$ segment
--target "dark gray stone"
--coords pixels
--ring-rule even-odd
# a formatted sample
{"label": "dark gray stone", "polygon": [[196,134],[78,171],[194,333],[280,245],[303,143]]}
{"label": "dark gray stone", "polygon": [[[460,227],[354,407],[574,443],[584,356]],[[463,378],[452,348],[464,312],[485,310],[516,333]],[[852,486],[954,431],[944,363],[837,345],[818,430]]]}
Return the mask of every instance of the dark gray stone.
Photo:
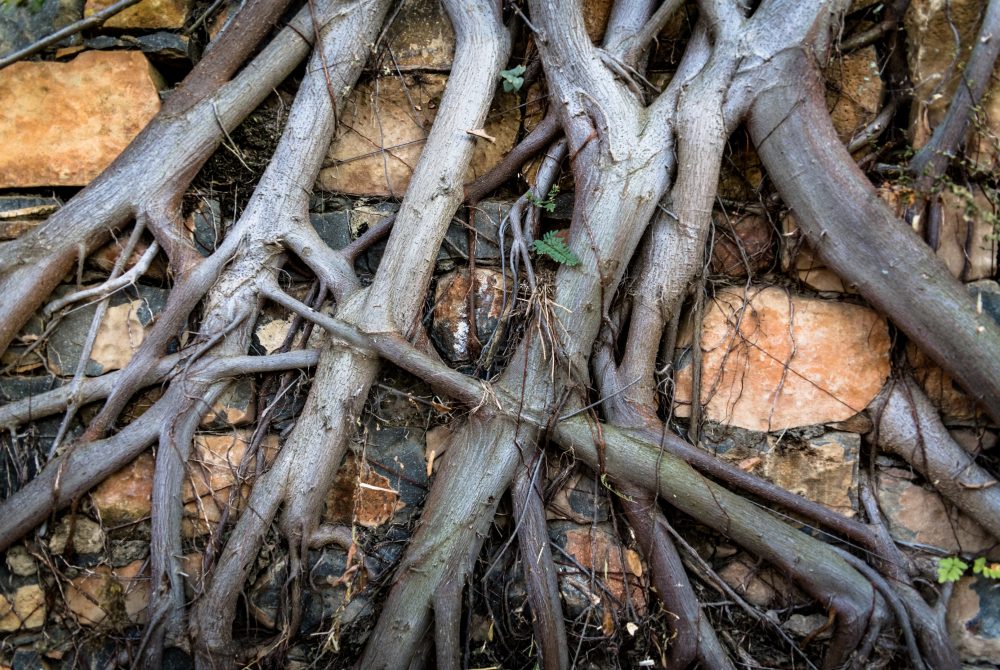
{"label": "dark gray stone", "polygon": [[222,239],[224,232],[232,222],[223,218],[221,205],[217,200],[211,199],[203,200],[193,213],[192,218],[194,229],[193,236],[196,249],[202,256],[208,256],[213,253]]}
{"label": "dark gray stone", "polygon": [[196,60],[198,55],[193,44],[189,38],[172,32],[162,31],[143,35],[125,35],[117,37],[109,35],[101,35],[84,40],[84,47],[93,50],[114,50],[119,49],[140,50],[144,53],[156,64],[167,63],[190,62]]}
{"label": "dark gray stone", "polygon": [[[58,198],[26,195],[13,195],[11,196],[0,196],[0,219],[17,218],[44,218],[58,210],[62,203]],[[3,15],[4,10],[0,8],[0,16]]]}
{"label": "dark gray stone", "polygon": [[[59,324],[50,336],[47,348],[47,354],[51,364],[61,370],[63,376],[72,376],[76,370],[97,305],[92,304],[69,313]],[[170,290],[141,285],[127,287],[117,292],[111,297],[110,305],[115,306],[138,300],[143,301],[136,314],[137,318],[144,327],[151,324],[155,316],[164,310]],[[104,369],[97,361],[89,360],[84,373],[89,376],[98,376],[104,374]],[[64,295],[72,290],[68,288],[57,290],[57,295]]]}
{"label": "dark gray stone", "polygon": [[0,57],[10,52],[25,47],[50,34],[82,18],[85,0],[28,0],[14,7],[11,3],[0,3]]}
{"label": "dark gray stone", "polygon": [[333,249],[338,250],[345,248],[352,241],[350,227],[350,210],[344,209],[342,210],[333,210],[321,213],[310,213],[310,221],[313,226],[325,243]]}

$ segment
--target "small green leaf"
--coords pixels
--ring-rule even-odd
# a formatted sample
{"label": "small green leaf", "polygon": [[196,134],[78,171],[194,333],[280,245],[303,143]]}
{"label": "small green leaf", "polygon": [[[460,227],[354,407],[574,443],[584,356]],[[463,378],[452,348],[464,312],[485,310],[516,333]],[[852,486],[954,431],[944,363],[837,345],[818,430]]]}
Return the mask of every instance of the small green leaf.
{"label": "small green leaf", "polygon": [[523,84],[523,75],[526,70],[525,65],[519,65],[508,70],[503,70],[499,72],[503,84],[503,88],[505,92],[519,91]]}
{"label": "small green leaf", "polygon": [[573,253],[562,239],[557,235],[555,231],[550,231],[545,234],[541,240],[534,240],[534,250],[539,254],[547,256],[557,262],[572,267],[580,264],[579,258]]}
{"label": "small green leaf", "polygon": [[990,579],[1000,579],[1000,564],[994,563],[987,563],[986,557],[980,557],[974,560],[973,569],[974,573]]}
{"label": "small green leaf", "polygon": [[969,566],[958,557],[945,557],[938,560],[938,579],[939,583],[957,582],[964,575]]}

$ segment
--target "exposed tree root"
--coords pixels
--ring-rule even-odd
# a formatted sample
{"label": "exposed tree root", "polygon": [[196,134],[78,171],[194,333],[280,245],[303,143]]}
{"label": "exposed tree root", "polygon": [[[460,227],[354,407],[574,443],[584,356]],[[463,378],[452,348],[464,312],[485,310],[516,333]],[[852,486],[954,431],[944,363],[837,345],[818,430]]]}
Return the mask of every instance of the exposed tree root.
{"label": "exposed tree root", "polygon": [[[3,428],[64,411],[107,400],[82,437],[67,443],[36,478],[0,505],[0,550],[5,548],[158,441],[152,503],[151,598],[141,664],[158,668],[171,645],[192,650],[198,668],[225,668],[252,661],[233,642],[238,599],[274,522],[287,546],[289,605],[276,646],[286,643],[300,627],[308,549],[330,543],[356,550],[350,528],[319,524],[326,494],[343,460],[382,360],[390,361],[471,410],[457,425],[360,661],[360,668],[400,668],[425,663],[453,669],[463,665],[463,595],[502,498],[510,490],[539,660],[547,670],[569,668],[571,657],[543,505],[541,464],[548,439],[588,465],[618,500],[652,571],[674,637],[665,655],[672,667],[735,667],[700,606],[660,506],[665,502],[770,563],[830,611],[836,625],[823,666],[864,665],[885,625],[895,616],[913,667],[956,668],[959,662],[936,613],[913,586],[910,565],[888,535],[870,490],[860,487],[869,524],[846,518],[729,465],[669,431],[657,386],[657,358],[670,354],[680,310],[702,268],[726,141],[744,119],[771,178],[819,254],[1000,418],[1000,328],[982,314],[929,250],[885,208],[833,132],[816,66],[827,53],[846,3],[763,2],[751,10],[735,0],[701,0],[697,25],[669,86],[649,102],[642,56],[681,2],[616,2],[602,49],[591,44],[576,0],[529,0],[530,20],[553,104],[539,126],[494,170],[462,190],[475,143],[512,45],[498,2],[444,0],[458,44],[445,94],[398,213],[340,252],[329,249],[308,222],[308,198],[344,103],[391,3],[313,1],[238,74],[239,67],[288,4],[279,0],[248,0],[240,31],[227,29],[153,122],[111,168],[38,229],[0,248],[0,345],[6,346],[84,250],[96,249],[112,231],[135,219],[133,242],[147,228],[168,258],[176,282],[165,309],[126,369],[92,380],[78,375],[67,386],[0,408]],[[421,313],[442,240],[463,198],[474,204],[548,147],[531,194],[517,201],[508,220],[514,282],[525,272],[534,311],[502,374],[490,383],[459,373],[412,344],[422,338]],[[306,405],[269,470],[259,475],[231,534],[210,539],[201,588],[193,604],[184,599],[180,493],[195,431],[232,376],[315,366]],[[278,148],[244,212],[212,255],[201,260],[181,224],[179,199],[216,144],[304,57],[313,34],[320,34]],[[917,385],[907,377],[888,385],[870,407],[876,445],[904,457],[948,498],[1000,538],[1000,498],[995,481],[955,444]],[[573,171],[577,198],[566,243],[579,262],[535,274],[529,251],[541,217],[535,204],[548,194],[566,157]],[[247,357],[252,328],[266,300],[326,329],[323,348]],[[872,554],[872,566],[798,530],[732,490],[741,489],[845,538]],[[291,253],[317,277],[307,305],[285,291],[277,278]],[[359,254],[393,228],[373,284],[363,288],[352,267]],[[138,419],[114,432],[120,414],[139,389],[166,381],[163,396]],[[194,341],[177,355],[164,354],[200,304],[202,315]],[[70,298],[105,297],[145,271],[120,276],[127,249],[108,283]],[[894,33],[899,6],[880,24],[856,43]],[[317,310],[328,291],[336,301],[336,317]],[[1000,1],[991,0],[983,30],[994,24]],[[973,53],[975,68],[996,55]],[[630,295],[622,288],[631,265]]]}

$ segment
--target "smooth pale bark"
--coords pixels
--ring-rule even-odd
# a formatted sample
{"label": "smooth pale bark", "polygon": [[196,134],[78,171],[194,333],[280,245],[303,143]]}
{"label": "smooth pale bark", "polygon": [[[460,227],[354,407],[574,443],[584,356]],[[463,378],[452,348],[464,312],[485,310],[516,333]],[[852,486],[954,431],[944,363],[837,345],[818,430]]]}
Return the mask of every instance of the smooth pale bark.
{"label": "smooth pale bark", "polygon": [[901,457],[930,482],[938,492],[986,529],[995,537],[1000,537],[1000,487],[995,477],[975,463],[975,458],[956,443],[942,423],[939,413],[913,379],[907,376],[901,380],[891,380],[868,408],[875,426],[870,436],[877,446]]}
{"label": "smooth pale bark", "polygon": [[[470,5],[452,2],[446,5],[457,35],[455,65],[436,118],[399,211],[374,285],[353,294],[338,306],[338,316],[366,331],[397,331],[396,322],[405,329],[418,315],[432,274],[437,249],[463,196],[462,183],[476,140],[466,130],[483,126],[495,88],[495,78],[509,54],[509,39],[492,7],[485,3]],[[205,599],[198,605],[194,623],[200,645],[199,664],[205,667],[231,661],[230,638],[237,597],[263,535],[281,500],[285,502],[280,525],[291,545],[306,544],[316,526],[323,501],[355,428],[356,421],[378,369],[378,359],[331,341],[321,359],[303,414],[282,450],[270,474],[255,489],[248,505],[259,513],[240,517],[235,535],[243,540],[226,544]]]}

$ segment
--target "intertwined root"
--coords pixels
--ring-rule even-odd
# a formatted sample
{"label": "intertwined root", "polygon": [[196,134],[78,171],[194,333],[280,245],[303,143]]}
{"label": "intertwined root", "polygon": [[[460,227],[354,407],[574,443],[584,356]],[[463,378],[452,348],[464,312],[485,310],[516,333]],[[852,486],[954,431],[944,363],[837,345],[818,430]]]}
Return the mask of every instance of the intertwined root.
{"label": "intertwined root", "polygon": [[[314,2],[232,81],[215,90],[213,77],[229,79],[283,5],[251,0],[244,12],[251,30],[229,57],[216,46],[157,119],[114,166],[36,232],[0,249],[0,290],[17,299],[0,307],[0,342],[7,343],[65,273],[79,246],[91,250],[131,217],[153,234],[170,261],[176,280],[168,305],[130,365],[118,374],[51,392],[37,402],[0,408],[3,426],[98,399],[107,400],[84,434],[27,486],[0,505],[0,546],[6,547],[156,442],[152,522],[150,622],[143,643],[143,664],[161,666],[165,646],[190,647],[200,667],[228,667],[247,660],[232,643],[238,600],[270,528],[275,522],[287,547],[290,606],[281,643],[294,634],[299,619],[308,549],[328,537],[355,551],[354,537],[319,525],[320,512],[384,359],[415,375],[469,410],[459,422],[362,656],[362,667],[404,667],[427,652],[432,634],[438,667],[462,665],[463,594],[505,492],[512,490],[518,542],[541,662],[548,668],[567,668],[570,656],[538,476],[544,450],[556,445],[583,461],[618,495],[666,609],[678,616],[667,658],[678,666],[733,667],[700,607],[660,502],[683,512],[775,566],[830,612],[834,627],[824,666],[863,662],[891,617],[902,629],[912,665],[951,668],[959,663],[936,616],[916,591],[875,505],[865,498],[869,524],[846,519],[714,459],[667,430],[656,375],[661,342],[699,277],[727,138],[744,120],[772,177],[820,256],[848,279],[1000,418],[1000,333],[903,224],[891,217],[835,136],[823,103],[813,56],[825,52],[836,25],[820,3],[763,3],[754,12],[725,1],[699,3],[699,21],[673,80],[652,100],[645,100],[640,56],[679,3],[620,2],[612,14],[603,50],[590,44],[575,0],[529,1],[530,19],[552,102],[548,116],[500,172],[547,148],[532,191],[512,207],[501,275],[529,284],[530,316],[503,372],[489,383],[455,372],[419,347],[419,319],[441,241],[464,196],[462,183],[511,41],[496,2],[446,0],[458,44],[449,82],[372,285],[363,288],[352,267],[360,251],[391,224],[339,252],[328,249],[308,223],[308,199],[346,92],[358,78],[390,3]],[[306,405],[271,468],[259,476],[230,536],[209,552],[202,587],[192,605],[184,597],[179,495],[194,434],[204,414],[234,375],[283,370],[316,366]],[[213,254],[200,260],[180,224],[179,198],[219,138],[245,114],[304,56],[311,33],[319,37],[279,146],[245,211]],[[887,388],[873,406],[879,444],[912,462],[954,502],[1000,533],[1000,498],[993,479],[957,447],[916,385],[905,379]],[[553,277],[534,272],[530,248],[539,224],[538,209],[567,160],[577,188],[573,219],[565,241],[570,253]],[[323,349],[247,357],[252,326],[267,300],[328,331]],[[733,491],[749,492],[850,540],[887,567],[888,582],[859,559],[799,531]],[[292,254],[318,278],[312,305],[289,296],[275,279]],[[111,429],[136,392],[171,375],[163,395],[146,413],[114,434]],[[201,304],[200,336],[180,354],[165,359],[166,346]],[[926,286],[882,282],[886,266],[929,278]],[[505,179],[493,173],[467,191],[474,200]],[[631,301],[618,303],[629,266],[634,265]],[[152,157],[166,143],[183,143],[152,169]],[[335,298],[336,316],[317,311],[327,291]],[[773,85],[786,80],[804,81],[805,89]],[[42,282],[27,278],[39,266],[46,272]]]}

